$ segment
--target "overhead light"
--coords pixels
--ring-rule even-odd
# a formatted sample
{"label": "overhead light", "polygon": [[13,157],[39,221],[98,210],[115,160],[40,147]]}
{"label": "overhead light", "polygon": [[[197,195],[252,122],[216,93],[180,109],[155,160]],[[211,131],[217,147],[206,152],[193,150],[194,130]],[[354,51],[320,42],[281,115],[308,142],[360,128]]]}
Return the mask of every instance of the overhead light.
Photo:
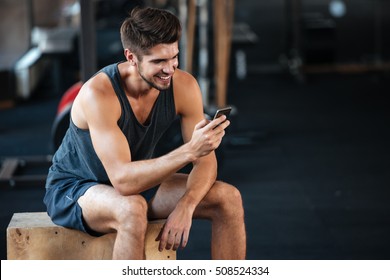
{"label": "overhead light", "polygon": [[346,13],[346,6],[344,2],[345,1],[337,0],[331,0],[329,4],[329,11],[332,16],[335,17],[339,18],[344,16]]}

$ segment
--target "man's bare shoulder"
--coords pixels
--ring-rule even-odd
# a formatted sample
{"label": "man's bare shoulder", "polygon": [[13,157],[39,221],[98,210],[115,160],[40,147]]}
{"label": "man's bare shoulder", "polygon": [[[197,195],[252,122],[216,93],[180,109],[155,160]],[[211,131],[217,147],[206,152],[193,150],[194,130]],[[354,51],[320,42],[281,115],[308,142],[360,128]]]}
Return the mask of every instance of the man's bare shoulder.
{"label": "man's bare shoulder", "polygon": [[176,71],[173,78],[173,85],[174,89],[175,97],[178,96],[178,98],[193,98],[195,94],[196,95],[199,95],[200,91],[199,86],[196,79],[189,73],[182,70],[176,70]]}
{"label": "man's bare shoulder", "polygon": [[113,88],[110,81],[108,77],[105,73],[101,72],[100,72],[88,80],[83,86],[80,91],[80,94],[93,98],[97,98],[101,97],[105,95],[108,96],[113,94],[114,92]]}
{"label": "man's bare shoulder", "polygon": [[98,73],[87,81],[80,90],[78,98],[80,103],[81,103],[82,107],[87,107],[96,106],[101,109],[107,106],[112,106],[116,99],[117,100],[116,94],[109,79],[107,75],[103,73]]}
{"label": "man's bare shoulder", "polygon": [[184,88],[188,86],[197,86],[197,82],[194,76],[191,74],[183,70],[179,69],[177,69],[173,77],[174,77],[174,84],[175,88],[177,84],[177,86],[183,86]]}
{"label": "man's bare shoulder", "polygon": [[178,69],[175,73],[173,82],[175,101],[177,113],[181,115],[187,115],[191,112],[197,109],[200,113],[203,107],[202,104],[202,97],[200,89],[196,79],[189,73]]}
{"label": "man's bare shoulder", "polygon": [[77,97],[74,102],[72,110],[72,116],[74,117],[75,121],[79,123],[81,127],[87,127],[91,115],[94,119],[97,116],[115,116],[120,114],[120,108],[119,103],[114,90],[108,77],[103,73],[99,73],[88,80],[82,87]]}

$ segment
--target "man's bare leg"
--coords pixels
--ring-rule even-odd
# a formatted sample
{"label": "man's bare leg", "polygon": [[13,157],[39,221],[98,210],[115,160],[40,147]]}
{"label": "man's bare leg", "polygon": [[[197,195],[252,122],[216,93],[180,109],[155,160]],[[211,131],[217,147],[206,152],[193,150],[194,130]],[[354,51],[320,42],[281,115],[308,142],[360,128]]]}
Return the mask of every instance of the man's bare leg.
{"label": "man's bare leg", "polygon": [[117,193],[113,187],[102,185],[97,185],[90,188],[83,196],[79,198],[78,202],[82,209],[84,219],[88,226],[95,231],[103,233],[117,232],[117,234],[113,250],[113,259],[145,259],[144,246],[144,242],[147,225],[147,204],[144,198],[138,195],[130,196],[123,196]]}
{"label": "man's bare leg", "polygon": [[[233,186],[223,182],[217,181],[195,210],[194,214],[194,218],[198,218],[211,220],[212,224],[212,229],[211,252],[212,259],[245,259],[246,255],[246,236],[244,220],[244,213],[241,196],[238,190]],[[160,187],[154,198],[149,203],[149,212],[148,214],[150,218],[167,218],[177,204],[178,200],[182,197],[185,191],[187,179],[188,176],[183,174],[175,174],[165,181]]]}

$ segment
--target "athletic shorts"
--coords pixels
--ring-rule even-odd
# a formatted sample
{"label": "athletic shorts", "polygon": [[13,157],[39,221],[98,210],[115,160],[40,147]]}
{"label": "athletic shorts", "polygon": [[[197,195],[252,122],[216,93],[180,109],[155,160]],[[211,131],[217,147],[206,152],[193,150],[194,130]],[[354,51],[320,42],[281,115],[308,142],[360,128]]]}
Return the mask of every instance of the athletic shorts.
{"label": "athletic shorts", "polygon": [[[46,193],[43,201],[47,208],[47,213],[55,224],[65,227],[79,230],[95,236],[99,236],[103,234],[94,231],[87,226],[82,216],[82,210],[77,201],[89,188],[100,183],[96,182],[73,179],[68,179],[70,178],[55,182],[51,182],[51,186],[46,185]],[[156,186],[140,194],[148,201],[154,196],[159,186]]]}

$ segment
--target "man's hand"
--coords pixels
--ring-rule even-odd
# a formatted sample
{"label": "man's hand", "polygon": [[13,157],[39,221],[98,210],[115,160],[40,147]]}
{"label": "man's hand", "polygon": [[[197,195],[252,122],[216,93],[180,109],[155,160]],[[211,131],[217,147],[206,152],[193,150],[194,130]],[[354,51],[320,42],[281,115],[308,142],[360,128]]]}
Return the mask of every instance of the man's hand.
{"label": "man's hand", "polygon": [[218,148],[221,143],[222,139],[225,134],[225,129],[231,124],[227,119],[226,121],[226,116],[223,115],[218,118],[212,121],[203,120],[196,125],[191,139],[189,143],[191,146],[197,158],[204,156],[208,154],[212,151]]}
{"label": "man's hand", "polygon": [[178,204],[174,211],[168,217],[166,222],[159,235],[156,239],[156,241],[160,241],[159,247],[159,251],[163,251],[164,249],[169,250],[171,249],[176,250],[180,247],[183,248],[187,245],[189,236],[190,229],[192,224],[192,219],[193,211],[189,210],[189,209]]}

